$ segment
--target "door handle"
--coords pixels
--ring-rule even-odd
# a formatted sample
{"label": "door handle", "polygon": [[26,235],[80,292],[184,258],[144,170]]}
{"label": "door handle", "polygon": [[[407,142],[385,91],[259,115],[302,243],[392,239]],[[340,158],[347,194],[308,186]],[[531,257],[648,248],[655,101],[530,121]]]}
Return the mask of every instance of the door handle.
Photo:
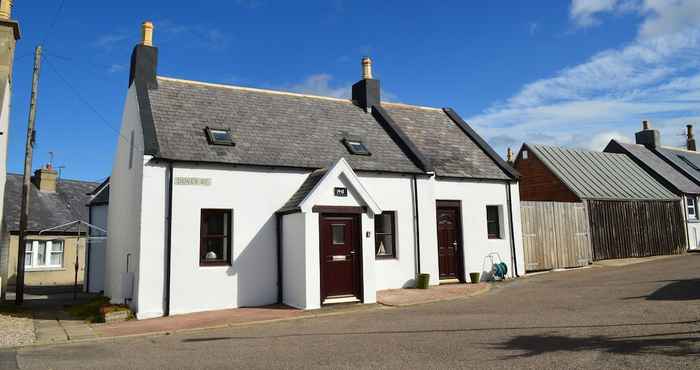
{"label": "door handle", "polygon": [[455,240],[452,244],[454,245],[452,246],[456,246],[454,247],[458,246],[458,242],[456,241]]}
{"label": "door handle", "polygon": [[350,255],[354,255],[357,253],[354,251],[350,251],[349,253]]}

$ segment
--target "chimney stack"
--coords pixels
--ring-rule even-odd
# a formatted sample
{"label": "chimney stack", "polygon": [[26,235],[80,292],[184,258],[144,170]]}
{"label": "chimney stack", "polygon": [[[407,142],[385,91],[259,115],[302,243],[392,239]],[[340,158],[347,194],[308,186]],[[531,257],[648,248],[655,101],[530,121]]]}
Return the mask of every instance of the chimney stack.
{"label": "chimney stack", "polygon": [[6,20],[10,20],[11,18],[11,12],[13,4],[12,5],[12,0],[0,0],[0,19]]}
{"label": "chimney stack", "polygon": [[138,81],[137,87],[145,87],[151,89],[157,89],[157,81],[156,77],[157,71],[157,62],[158,50],[153,45],[153,33],[154,27],[152,22],[148,21],[142,23],[141,32],[141,42],[134,47],[131,58],[130,74],[129,79],[129,87],[133,84],[135,80]]}
{"label": "chimney stack", "polygon": [[370,113],[372,106],[380,105],[380,84],[379,80],[373,79],[372,70],[372,60],[368,57],[363,57],[361,62],[362,68],[362,79],[352,86],[352,99],[354,103],[365,110],[365,112]]}
{"label": "chimney stack", "polygon": [[50,164],[48,164],[40,169],[36,170],[32,180],[37,188],[42,192],[56,192],[57,183],[58,177],[58,173],[54,170]]}
{"label": "chimney stack", "polygon": [[687,150],[692,151],[696,151],[696,143],[694,138],[693,129],[693,125],[689,124],[685,127],[687,127]]}
{"label": "chimney stack", "polygon": [[645,119],[642,123],[642,131],[635,133],[635,139],[636,143],[652,149],[660,146],[660,135],[659,131],[651,128],[651,122]]}
{"label": "chimney stack", "polygon": [[152,22],[148,21],[144,21],[142,25],[142,40],[141,44],[145,46],[153,46],[153,31],[154,27]]}
{"label": "chimney stack", "polygon": [[507,148],[507,154],[506,152],[507,161],[508,163],[513,164],[513,153],[511,147]]}

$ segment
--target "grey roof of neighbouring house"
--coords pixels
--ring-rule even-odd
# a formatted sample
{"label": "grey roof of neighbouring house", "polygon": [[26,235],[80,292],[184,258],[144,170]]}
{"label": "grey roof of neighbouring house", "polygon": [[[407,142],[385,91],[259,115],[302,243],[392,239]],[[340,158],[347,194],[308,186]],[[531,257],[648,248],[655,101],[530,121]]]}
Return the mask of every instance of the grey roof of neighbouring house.
{"label": "grey roof of neighbouring house", "polygon": [[625,154],[606,153],[583,150],[577,150],[551,146],[526,144],[523,149],[528,149],[535,155],[573,192],[581,199],[614,200],[674,200],[678,198],[639,166]]}
{"label": "grey roof of neighbouring house", "polygon": [[109,177],[101,183],[88,194],[91,199],[89,199],[88,206],[104,205],[109,203],[110,185],[109,183],[110,179]]}
{"label": "grey roof of neighbouring house", "polygon": [[676,169],[654,152],[643,145],[635,144],[622,143],[612,139],[604,151],[608,152],[623,153],[629,156],[647,170],[652,172],[652,176],[656,178],[662,183],[666,183],[677,191],[686,194],[700,194],[700,187]]}
{"label": "grey roof of neighbouring house", "polygon": [[[316,169],[329,166],[343,156],[354,170],[375,171],[419,174],[424,172],[374,117],[348,100],[197,82],[158,77],[158,88],[148,90],[159,157],[175,160]],[[398,125],[434,165],[435,174],[442,176],[506,179],[510,177],[440,109],[381,103]],[[204,133],[205,127],[230,129],[236,146],[222,146],[210,145]],[[342,143],[342,138],[361,139],[371,152],[371,156],[351,155]]]}
{"label": "grey roof of neighbouring house", "polygon": [[307,196],[315,187],[327,172],[326,168],[320,169],[314,171],[310,174],[308,176],[299,188],[278,212],[282,213],[291,211],[298,210],[301,203]]}
{"label": "grey roof of neighbouring house", "polygon": [[[30,187],[30,200],[28,230],[36,232],[78,220],[88,221],[88,209],[86,205],[89,200],[89,194],[99,183],[82,181],[59,179],[57,185],[56,193],[42,192],[32,183]],[[18,231],[20,214],[23,176],[18,174],[8,174],[5,186],[4,205],[4,221],[8,231]]]}
{"label": "grey roof of neighbouring house", "polygon": [[[658,147],[654,150],[669,161],[681,171],[696,184],[700,184],[700,158],[700,153],[698,152],[675,148],[667,147]],[[692,164],[688,164],[685,160],[686,160]]]}

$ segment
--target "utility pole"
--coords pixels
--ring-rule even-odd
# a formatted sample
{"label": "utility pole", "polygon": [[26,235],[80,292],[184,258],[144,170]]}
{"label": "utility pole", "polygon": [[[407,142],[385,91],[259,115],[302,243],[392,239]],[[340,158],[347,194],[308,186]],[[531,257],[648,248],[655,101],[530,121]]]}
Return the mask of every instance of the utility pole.
{"label": "utility pole", "polygon": [[41,55],[42,49],[40,44],[35,50],[32,86],[27,133],[25,155],[23,184],[22,191],[19,238],[15,296],[15,302],[17,306],[23,304],[24,287],[26,239],[26,232],[29,214],[29,198],[30,194],[31,178],[33,147],[35,139],[35,123],[38,86],[41,62]]}

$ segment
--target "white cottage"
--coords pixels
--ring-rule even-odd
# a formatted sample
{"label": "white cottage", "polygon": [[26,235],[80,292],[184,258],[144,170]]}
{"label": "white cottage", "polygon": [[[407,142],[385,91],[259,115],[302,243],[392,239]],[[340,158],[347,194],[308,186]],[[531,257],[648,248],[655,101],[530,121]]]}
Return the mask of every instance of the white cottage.
{"label": "white cottage", "polygon": [[468,273],[489,271],[494,260],[507,263],[511,277],[523,271],[517,174],[452,110],[381,102],[379,81],[372,78],[370,59],[363,59],[363,78],[352,87],[352,99],[341,99],[191,81],[156,75],[157,49],[151,44],[152,24],[144,23],[143,42],[134,48],[120,137],[110,183],[105,292],[115,302],[128,302],[141,318],[210,310],[281,303],[309,310],[334,302],[375,302],[377,290],[413,286],[416,273],[429,273],[431,285],[467,280]]}

